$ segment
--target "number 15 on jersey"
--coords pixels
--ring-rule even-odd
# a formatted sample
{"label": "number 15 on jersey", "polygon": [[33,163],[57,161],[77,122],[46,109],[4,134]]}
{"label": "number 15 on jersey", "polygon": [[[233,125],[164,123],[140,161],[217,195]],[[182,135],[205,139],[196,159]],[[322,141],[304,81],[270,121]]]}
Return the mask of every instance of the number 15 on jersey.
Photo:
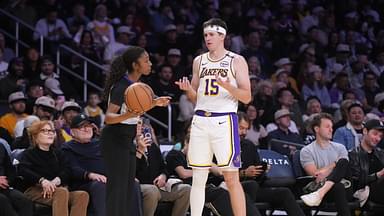
{"label": "number 15 on jersey", "polygon": [[205,90],[204,95],[207,96],[214,96],[218,95],[219,91],[219,86],[216,79],[205,79]]}

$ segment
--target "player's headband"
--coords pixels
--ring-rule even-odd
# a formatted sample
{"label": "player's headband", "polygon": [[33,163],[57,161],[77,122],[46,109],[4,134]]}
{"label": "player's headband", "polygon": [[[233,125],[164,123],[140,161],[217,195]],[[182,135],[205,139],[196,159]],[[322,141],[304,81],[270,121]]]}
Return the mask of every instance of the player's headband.
{"label": "player's headband", "polygon": [[204,28],[204,33],[209,32],[216,32],[226,35],[226,29],[220,26],[216,25],[211,25]]}

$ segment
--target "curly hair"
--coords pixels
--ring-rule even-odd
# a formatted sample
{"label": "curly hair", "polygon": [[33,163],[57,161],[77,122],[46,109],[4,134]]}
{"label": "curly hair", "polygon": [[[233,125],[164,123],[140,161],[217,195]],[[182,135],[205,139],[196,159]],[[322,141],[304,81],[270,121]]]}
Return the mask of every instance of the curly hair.
{"label": "curly hair", "polygon": [[132,73],[133,70],[132,63],[137,62],[138,58],[140,58],[145,51],[145,49],[136,46],[132,46],[127,49],[122,55],[114,59],[112,63],[110,68],[110,72],[108,73],[104,89],[103,98],[103,99],[107,101],[108,99],[109,94],[113,85],[125,75],[128,70],[128,73]]}

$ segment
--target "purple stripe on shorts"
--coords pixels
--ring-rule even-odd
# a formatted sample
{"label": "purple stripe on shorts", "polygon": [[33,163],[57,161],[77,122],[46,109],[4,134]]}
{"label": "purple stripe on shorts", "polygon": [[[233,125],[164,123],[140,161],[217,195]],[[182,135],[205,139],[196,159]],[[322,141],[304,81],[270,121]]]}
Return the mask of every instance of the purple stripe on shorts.
{"label": "purple stripe on shorts", "polygon": [[238,118],[237,114],[230,114],[230,115],[232,122],[232,142],[233,148],[232,163],[235,168],[240,168],[241,166],[241,156],[240,143],[240,139],[238,129],[239,129],[238,122]]}

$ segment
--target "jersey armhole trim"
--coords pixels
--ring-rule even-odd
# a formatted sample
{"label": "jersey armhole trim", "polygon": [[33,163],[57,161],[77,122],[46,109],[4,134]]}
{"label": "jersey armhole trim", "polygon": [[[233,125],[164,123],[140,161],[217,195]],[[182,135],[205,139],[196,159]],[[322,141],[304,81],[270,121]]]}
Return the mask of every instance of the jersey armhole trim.
{"label": "jersey armhole trim", "polygon": [[233,77],[236,78],[236,71],[234,70],[233,63],[235,57],[232,57],[230,63],[230,70]]}
{"label": "jersey armhole trim", "polygon": [[[202,59],[204,54],[203,53],[200,57],[198,68],[198,77],[200,77],[200,70]],[[192,71],[192,73],[193,73],[193,72]]]}

